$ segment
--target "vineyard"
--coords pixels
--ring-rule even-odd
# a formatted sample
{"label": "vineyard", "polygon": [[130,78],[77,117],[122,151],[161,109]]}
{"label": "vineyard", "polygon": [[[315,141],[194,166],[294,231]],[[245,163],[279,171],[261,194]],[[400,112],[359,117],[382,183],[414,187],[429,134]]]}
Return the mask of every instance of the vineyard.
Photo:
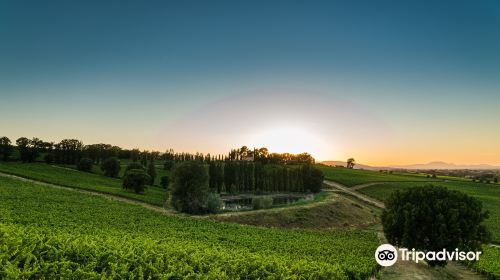
{"label": "vineyard", "polygon": [[187,277],[192,278],[255,279],[271,277],[294,279],[365,279],[378,268],[371,254],[379,244],[374,233],[352,231],[344,232],[313,232],[256,228],[246,226],[218,223],[205,220],[161,215],[144,208],[89,195],[42,186],[7,178],[0,178],[0,239],[2,243],[0,254],[1,278],[88,278],[92,279],[111,278],[161,278],[178,279]]}
{"label": "vineyard", "polygon": [[417,174],[408,174],[373,171],[368,170],[352,169],[345,168],[339,167],[333,167],[319,164],[315,165],[324,173],[326,180],[331,180],[342,184],[346,186],[351,187],[359,184],[375,182],[401,182],[424,181],[437,181]]}
{"label": "vineyard", "polygon": [[26,178],[73,188],[93,191],[120,196],[146,202],[155,205],[162,206],[165,202],[165,190],[158,187],[151,187],[147,188],[144,194],[137,194],[123,189],[121,180],[85,172],[80,172],[76,170],[68,168],[63,168],[42,163],[15,163],[17,162],[5,163],[0,163],[0,172],[16,175]]}

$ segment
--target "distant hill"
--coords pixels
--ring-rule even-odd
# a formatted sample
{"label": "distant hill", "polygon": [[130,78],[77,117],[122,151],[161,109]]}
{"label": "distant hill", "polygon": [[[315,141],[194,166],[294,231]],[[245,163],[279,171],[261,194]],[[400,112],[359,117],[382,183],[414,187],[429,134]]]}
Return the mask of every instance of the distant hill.
{"label": "distant hill", "polygon": [[452,163],[448,163],[440,161],[434,161],[436,162],[431,162],[424,164],[401,165],[392,165],[391,167],[395,168],[408,169],[473,169],[477,170],[492,169],[500,169],[500,166],[495,166],[486,164],[464,165],[459,165]]}
{"label": "distant hill", "polygon": [[[465,165],[460,165],[438,161],[421,164],[401,165],[379,166],[371,166],[357,163],[354,167],[356,169],[374,170],[407,169],[423,170],[444,169],[462,169],[483,170],[500,169],[500,166],[489,165],[487,164]],[[346,166],[346,161],[324,161],[319,163],[331,166]]]}

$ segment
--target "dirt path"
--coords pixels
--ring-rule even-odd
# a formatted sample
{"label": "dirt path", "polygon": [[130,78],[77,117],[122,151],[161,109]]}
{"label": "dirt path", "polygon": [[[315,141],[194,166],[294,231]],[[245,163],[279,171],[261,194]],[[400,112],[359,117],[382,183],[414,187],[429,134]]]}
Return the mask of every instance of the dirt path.
{"label": "dirt path", "polygon": [[375,206],[382,209],[386,207],[385,206],[383,202],[377,200],[352,190],[352,188],[349,188],[339,183],[331,181],[327,181],[325,180],[324,182],[325,184],[350,195],[354,196],[363,201],[367,203]]}
{"label": "dirt path", "polygon": [[98,196],[111,200],[119,201],[135,205],[138,205],[154,211],[162,214],[169,215],[179,215],[171,210],[167,209],[157,206],[152,205],[148,203],[122,197],[111,195],[113,194],[106,194],[98,192],[67,187],[55,184],[52,184],[43,182],[14,175],[4,173],[0,172],[0,176],[14,179],[22,181],[50,187],[60,189],[82,193],[87,194]]}

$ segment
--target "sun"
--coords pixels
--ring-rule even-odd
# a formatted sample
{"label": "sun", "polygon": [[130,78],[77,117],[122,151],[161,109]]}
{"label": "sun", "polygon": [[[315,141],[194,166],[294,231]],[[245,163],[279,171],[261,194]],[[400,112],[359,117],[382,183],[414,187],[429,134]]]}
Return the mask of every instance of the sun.
{"label": "sun", "polygon": [[325,146],[320,137],[308,130],[297,126],[277,126],[260,130],[253,133],[249,136],[249,144],[253,147],[267,147],[270,152],[285,153],[285,152],[294,154],[306,152],[309,153],[316,158],[322,155],[325,150]]}

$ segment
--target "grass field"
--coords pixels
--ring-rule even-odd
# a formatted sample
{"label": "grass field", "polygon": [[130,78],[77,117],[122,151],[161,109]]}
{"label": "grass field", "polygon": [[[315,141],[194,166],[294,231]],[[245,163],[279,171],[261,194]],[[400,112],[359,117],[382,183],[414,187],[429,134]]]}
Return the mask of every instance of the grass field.
{"label": "grass field", "polygon": [[[446,187],[453,190],[458,190],[477,198],[483,203],[483,207],[490,212],[490,216],[486,223],[493,235],[493,238],[496,243],[500,243],[500,188],[496,185],[476,183],[468,182],[451,181],[447,182],[432,182],[433,185]],[[370,186],[359,190],[358,191],[369,196],[373,197],[382,201],[388,197],[393,192],[397,190],[403,190],[411,187],[424,185],[427,183],[401,182],[396,183],[382,183],[384,184]]]}
{"label": "grass field", "polygon": [[205,220],[162,215],[142,207],[75,192],[42,186],[9,178],[0,178],[0,264],[0,278],[73,278],[100,279],[104,277],[118,278],[211,279],[261,279],[265,278],[308,279],[365,279],[375,271],[376,267],[373,252],[378,245],[378,239],[374,233],[353,231],[345,232],[316,232],[257,228],[248,226],[218,223]]}
{"label": "grass field", "polygon": [[346,186],[351,187],[360,184],[372,182],[389,182],[396,181],[394,182],[421,181],[432,181],[432,179],[424,177],[425,176],[414,174],[392,174],[375,171],[361,170],[344,168],[334,167],[319,164],[315,165],[324,173],[326,180],[331,180],[342,184]]}
{"label": "grass field", "polygon": [[48,165],[44,163],[20,163],[14,162],[6,163],[0,162],[0,172],[11,174],[48,183],[74,188],[95,191],[133,199],[146,202],[158,206],[162,206],[166,199],[166,193],[161,187],[148,187],[144,194],[137,194],[122,188],[122,181],[119,179],[114,179],[91,173],[82,172],[68,168],[59,167]]}
{"label": "grass field", "polygon": [[[447,182],[432,182],[433,185],[446,187],[450,189],[460,191],[477,198],[483,203],[483,207],[490,212],[490,217],[485,223],[492,233],[492,241],[497,244],[500,243],[500,189],[497,185],[455,181],[449,181]],[[397,190],[403,190],[412,187],[425,185],[427,183],[403,182],[395,182],[393,183],[383,183],[371,186],[358,190],[359,192],[383,201],[393,192]],[[500,262],[498,257],[500,256],[500,248],[495,248],[485,247],[481,260],[473,265],[474,268],[482,272],[486,272],[500,278]]]}

